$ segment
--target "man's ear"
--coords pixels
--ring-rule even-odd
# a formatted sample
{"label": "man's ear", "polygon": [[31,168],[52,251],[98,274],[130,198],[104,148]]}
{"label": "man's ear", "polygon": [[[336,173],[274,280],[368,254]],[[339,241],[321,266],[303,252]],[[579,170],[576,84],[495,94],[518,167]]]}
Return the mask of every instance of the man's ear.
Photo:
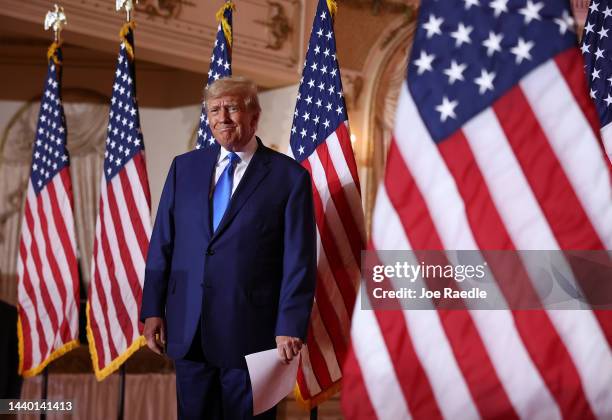
{"label": "man's ear", "polygon": [[257,129],[261,113],[260,111],[255,114],[254,114],[252,122],[252,127],[255,131]]}

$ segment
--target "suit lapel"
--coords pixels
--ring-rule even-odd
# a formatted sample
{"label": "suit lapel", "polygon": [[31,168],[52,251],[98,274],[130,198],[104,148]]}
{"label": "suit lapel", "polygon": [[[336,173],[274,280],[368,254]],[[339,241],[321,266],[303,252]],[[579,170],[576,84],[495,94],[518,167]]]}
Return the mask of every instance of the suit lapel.
{"label": "suit lapel", "polygon": [[220,146],[216,142],[215,144],[200,151],[203,156],[203,160],[201,166],[201,173],[199,170],[199,177],[195,180],[201,187],[201,191],[200,196],[202,201],[203,217],[203,221],[207,238],[208,239],[212,238],[211,217],[210,203],[211,201],[211,187],[215,171],[216,164],[219,154]]}
{"label": "suit lapel", "polygon": [[236,215],[248,199],[255,191],[269,171],[269,155],[267,149],[258,137],[258,147],[243,176],[236,190],[232,196],[228,209],[221,221],[218,228],[213,234],[213,238],[216,237],[223,231]]}

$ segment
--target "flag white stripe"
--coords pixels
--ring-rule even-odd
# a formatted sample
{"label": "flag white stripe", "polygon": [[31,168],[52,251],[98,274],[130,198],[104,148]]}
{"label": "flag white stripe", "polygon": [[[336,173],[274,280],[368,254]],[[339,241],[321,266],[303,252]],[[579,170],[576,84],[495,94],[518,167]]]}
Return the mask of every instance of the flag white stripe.
{"label": "flag white stripe", "polygon": [[334,203],[331,198],[324,169],[322,166],[317,154],[313,153],[308,159],[310,163],[312,172],[312,178],[321,199],[322,205],[325,211],[325,218],[334,238],[335,243],[343,264],[346,268],[349,278],[354,279],[359,278],[359,270],[358,263],[353,256],[349,241]]}
{"label": "flag white stripe", "polygon": [[[317,231],[317,245],[318,265],[317,263],[319,277],[318,278],[319,281],[318,286],[322,287],[326,296],[328,297],[338,318],[342,331],[349,332],[350,330],[350,320],[346,305],[329,266],[326,255],[321,245],[321,242],[318,230]],[[348,340],[348,335],[346,336],[338,337],[346,343]]]}
{"label": "flag white stripe", "polygon": [[[42,326],[43,337],[39,337],[39,339],[47,344],[47,347],[51,347],[53,339],[52,333],[53,329],[45,306],[41,295],[40,280],[38,276],[38,272],[34,263],[31,250],[32,246],[32,237],[28,226],[24,218],[22,225],[22,238],[26,251],[27,256],[25,263],[25,268],[28,273],[35,296],[35,305],[38,310],[38,320]],[[40,359],[33,359],[33,367],[41,363],[43,355],[39,354]],[[27,202],[25,206],[29,206]]]}
{"label": "flag white stripe", "polygon": [[335,355],[334,349],[328,333],[322,321],[317,303],[314,300],[311,316],[311,323],[314,336],[323,357],[332,381],[338,381],[342,376],[341,370]]}
{"label": "flag white stripe", "polygon": [[[71,247],[73,255],[76,257],[77,253],[75,236],[73,212],[72,205],[60,176],[55,176],[52,182],[55,188],[56,200],[62,216],[70,244],[65,244]],[[79,302],[71,298],[75,295],[75,285],[78,289],[79,281],[77,270],[77,278],[73,278],[70,274],[64,277],[67,291],[69,311],[68,311],[71,328],[71,334],[73,338],[78,338],[79,318]],[[65,269],[70,273],[68,260],[65,256],[66,247],[62,246],[62,250],[66,261],[66,265]],[[73,263],[78,264],[76,260]],[[76,299],[79,299],[78,294]]]}
{"label": "flag white stripe", "polygon": [[537,68],[523,79],[520,84],[523,91],[541,126],[546,133],[549,143],[555,152],[576,194],[599,236],[607,249],[612,249],[612,187],[608,167],[600,151],[598,143],[584,114],[576,102],[555,62],[551,60]]}
{"label": "flag white stripe", "polygon": [[[125,269],[125,264],[131,264],[139,281],[138,286],[142,290],[142,283],[144,280],[145,264],[135,232],[132,226],[122,189],[118,176],[114,176],[109,186],[113,190],[119,214],[125,215],[124,217],[120,217],[118,223],[122,226],[123,232],[122,242],[126,242],[130,261],[121,260],[123,268]],[[138,314],[138,303],[135,299],[126,273],[121,294],[128,314]],[[132,327],[132,336],[128,337],[127,347],[140,336],[138,328],[138,316],[130,316]],[[133,299],[128,299],[130,295]]]}
{"label": "flag white stripe", "polygon": [[151,223],[150,210],[148,206],[148,202],[144,192],[144,187],[141,183],[137,170],[135,166],[134,159],[130,159],[130,161],[125,165],[124,169],[129,179],[129,183],[139,216],[141,222],[147,236],[147,238],[150,238],[152,228]]}
{"label": "flag white stripe", "polygon": [[[107,269],[106,258],[102,246],[100,223],[98,219],[96,230],[96,240],[99,244],[96,259],[94,263],[94,268],[98,270],[99,284],[103,291],[107,307],[105,311],[95,312],[96,320],[100,330],[105,330],[105,333],[112,338],[114,346],[117,351],[125,346],[126,339],[123,331],[118,321],[117,310],[111,292],[111,281]],[[105,348],[108,348],[104,355],[105,365],[111,361],[110,346],[106,345],[105,339]],[[107,313],[109,325],[104,322],[104,313]],[[98,293],[97,288],[93,288],[92,293]],[[92,275],[92,279],[96,278]]]}
{"label": "flag white stripe", "polygon": [[[453,419],[459,415],[463,418],[479,418],[478,412],[446,336],[436,311],[430,310],[405,310],[403,314],[414,349],[426,373],[439,407],[444,417]],[[372,230],[372,240],[376,249],[398,249],[409,250],[413,248],[406,237],[398,214],[392,206],[387,194],[385,186],[381,184],[378,190]],[[414,288],[426,287],[420,278]],[[380,253],[379,258],[383,259]]]}
{"label": "flag white stripe", "polygon": [[[374,311],[361,309],[359,305],[356,305],[353,317],[353,322],[351,333],[353,348],[364,379],[364,385],[368,393],[371,404],[379,419],[412,419],[408,407],[403,395],[395,370],[393,363],[390,358],[385,345],[385,341],[375,317]],[[357,298],[357,302],[361,302],[361,289]]]}
{"label": "flag white stripe", "polygon": [[604,147],[608,158],[612,163],[612,123],[609,123],[601,129],[601,133],[604,145]]}
{"label": "flag white stripe", "polygon": [[[102,346],[102,353],[97,353],[98,360],[103,362],[104,366],[111,362],[109,342],[107,328],[105,325],[104,320],[102,316],[96,316],[96,314],[103,314],[99,295],[96,286],[93,281],[95,275],[97,262],[93,261],[92,270],[91,296],[90,303],[90,317],[95,319],[100,336],[99,344]],[[102,251],[98,247],[98,255]]]}
{"label": "flag white stripe", "polygon": [[[76,257],[76,235],[74,227],[74,215],[72,207],[72,203],[60,174],[54,177],[52,182],[54,185],[58,207],[62,212],[62,214],[70,242],[74,250]],[[66,170],[69,176],[69,167],[63,170]]]}
{"label": "flag white stripe", "polygon": [[594,316],[592,311],[586,310],[571,311],[567,310],[549,310],[548,313],[556,329],[562,338],[577,368],[586,396],[597,418],[612,418],[612,398],[610,398],[612,387],[612,353]]}
{"label": "flag white stripe", "polygon": [[[404,90],[401,95],[407,98],[398,105],[398,115],[409,115],[413,118],[399,119],[407,122],[407,127],[398,122],[397,131],[404,134],[398,137],[398,148],[404,160],[408,165],[420,191],[427,191],[427,194],[422,194],[445,249],[456,250],[477,250],[478,248],[465,213],[465,205],[457,189],[456,185],[435,144],[428,134],[426,138],[419,133],[411,134],[410,127],[419,127],[426,131],[408,91]],[[495,314],[496,323],[491,323],[487,311],[469,311],[502,385],[519,416],[528,416],[533,410],[533,406],[526,394],[536,392],[541,398],[539,402],[541,411],[545,413],[558,413],[558,407],[544,385],[542,378],[532,362],[516,328],[513,318],[507,313]],[[503,296],[496,284],[492,282],[489,286],[498,298]],[[445,186],[439,190],[445,196],[436,197],[436,192],[432,191],[432,178],[436,187]],[[512,348],[499,340],[500,336],[512,344]],[[521,378],[516,377],[517,370],[521,371]],[[489,139],[491,132],[486,132]]]}
{"label": "flag white stripe", "polygon": [[37,199],[33,190],[28,190],[28,195],[27,199],[31,210],[34,223],[33,235],[33,239],[38,251],[43,279],[38,279],[44,281],[49,297],[49,302],[56,316],[57,322],[57,330],[51,330],[54,335],[52,340],[49,344],[54,349],[60,346],[62,342],[59,332],[63,318],[62,309],[62,300],[55,281],[47,281],[55,278],[50,268],[46,251],[46,247],[47,243],[43,235],[43,231],[38,213],[39,211]]}
{"label": "flag white stripe", "polygon": [[[17,264],[18,277],[20,280],[18,283],[18,301],[27,319],[22,320],[23,323],[27,322],[30,327],[30,335],[32,344],[31,349],[33,362],[37,360],[41,360],[40,347],[40,342],[41,338],[38,334],[38,330],[36,327],[37,318],[34,306],[35,304],[31,299],[25,288],[24,271],[24,262],[20,255]],[[22,232],[24,227],[22,225]],[[23,239],[23,232],[22,234],[22,241]]]}
{"label": "flag white stripe", "polygon": [[314,374],[312,370],[312,364],[310,360],[309,350],[307,345],[303,346],[301,351],[302,363],[302,369],[307,387],[311,394],[312,395],[316,395],[322,391]]}
{"label": "flag white stripe", "polygon": [[[133,227],[131,218],[129,216],[129,211],[127,207],[121,184],[118,175],[111,180],[111,187],[114,193],[117,206],[118,213],[125,216],[118,219],[122,227],[124,236],[122,239],[127,243],[131,261],[137,276],[141,281],[144,279],[145,261],[140,250],[140,246]],[[133,308],[129,308],[131,313]],[[141,288],[142,288],[142,284],[139,283]]]}
{"label": "flag white stripe", "polygon": [[470,229],[465,220],[465,207],[459,196],[456,186],[436,146],[419,115],[420,115],[404,81],[398,101],[398,115],[403,116],[396,119],[395,130],[396,144],[414,179],[420,191],[427,192],[423,197],[428,207],[429,212],[446,249],[459,250],[474,249],[475,242]]}
{"label": "flag white stripe", "polygon": [[[137,312],[137,303],[128,282],[127,272],[120,252],[120,241],[125,241],[126,237],[118,238],[115,228],[115,222],[110,211],[110,204],[108,200],[108,191],[105,187],[102,191],[103,200],[105,204],[103,213],[101,213],[105,231],[109,245],[112,261],[115,268],[115,276],[120,288],[119,293],[128,314],[137,314],[133,317],[138,319]],[[117,191],[110,183],[107,188],[112,188],[116,198]],[[129,345],[125,344],[116,350],[120,351],[124,349]],[[131,336],[125,338],[131,341]],[[132,323],[135,321],[132,318]]]}
{"label": "flag white stripe", "polygon": [[366,237],[365,230],[365,226],[362,206],[361,197],[347,163],[344,157],[343,151],[340,145],[336,132],[335,131],[327,138],[326,142],[332,162],[344,191],[351,210],[352,217],[355,221],[355,225],[359,228],[359,233],[364,243]]}
{"label": "flag white stripe", "polygon": [[[63,310],[62,318],[66,319],[70,328],[70,335],[75,338],[78,334],[78,316],[75,311],[76,307],[74,300],[73,280],[69,267],[69,263],[65,252],[64,245],[59,236],[55,222],[55,218],[52,211],[49,193],[48,189],[46,188],[39,193],[42,200],[44,213],[47,215],[48,233],[51,251],[55,257],[61,277],[60,279],[53,279],[57,282],[61,281],[66,291],[66,301]],[[71,209],[61,209],[62,213],[69,213]],[[73,244],[66,244],[70,246]]]}
{"label": "flag white stripe", "polygon": [[[560,249],[534,196],[496,118],[492,111],[485,111],[464,126],[463,130],[498,211],[517,249]],[[588,341],[580,341],[575,334],[562,334],[567,322],[571,320],[572,311],[546,311],[572,357],[582,379],[590,402],[597,399],[598,392],[592,389],[590,397],[586,382],[591,383],[584,374],[584,370],[589,370],[594,359],[589,360],[585,355],[590,354],[593,347],[609,348],[590,311],[579,311],[585,316],[583,320],[592,319],[579,327],[591,332]],[[535,265],[524,259],[526,269],[531,275]],[[577,287],[572,274],[566,277]],[[562,270],[572,273],[566,265]],[[606,364],[604,363],[601,373],[605,372]],[[608,374],[612,379],[612,370]]]}

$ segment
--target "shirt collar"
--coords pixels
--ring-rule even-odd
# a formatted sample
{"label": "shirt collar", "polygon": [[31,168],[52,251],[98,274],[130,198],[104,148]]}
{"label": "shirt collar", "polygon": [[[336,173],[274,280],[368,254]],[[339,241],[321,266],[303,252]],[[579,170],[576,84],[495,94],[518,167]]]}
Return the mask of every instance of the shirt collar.
{"label": "shirt collar", "polygon": [[[240,162],[244,162],[248,165],[258,147],[258,143],[254,134],[253,136],[242,151],[235,153],[241,158]],[[220,149],[220,154],[217,163],[218,164],[224,161],[227,157],[230,152],[221,146]]]}

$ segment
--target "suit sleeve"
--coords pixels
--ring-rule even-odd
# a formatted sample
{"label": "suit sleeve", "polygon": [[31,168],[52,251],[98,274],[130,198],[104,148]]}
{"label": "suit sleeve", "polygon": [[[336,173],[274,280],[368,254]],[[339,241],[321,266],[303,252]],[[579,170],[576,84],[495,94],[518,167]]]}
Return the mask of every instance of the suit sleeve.
{"label": "suit sleeve", "polygon": [[316,236],[311,179],[309,173],[304,170],[292,190],[286,206],[284,218],[285,220],[283,264],[283,275],[280,294],[279,309],[275,334],[280,335],[298,337],[305,341],[314,297],[316,273]]}
{"label": "suit sleeve", "polygon": [[141,322],[150,317],[163,317],[169,276],[174,243],[174,204],[176,169],[176,158],[172,163],[163,189],[158,208],[155,222],[149,246],[145,270],[145,276],[140,316]]}

